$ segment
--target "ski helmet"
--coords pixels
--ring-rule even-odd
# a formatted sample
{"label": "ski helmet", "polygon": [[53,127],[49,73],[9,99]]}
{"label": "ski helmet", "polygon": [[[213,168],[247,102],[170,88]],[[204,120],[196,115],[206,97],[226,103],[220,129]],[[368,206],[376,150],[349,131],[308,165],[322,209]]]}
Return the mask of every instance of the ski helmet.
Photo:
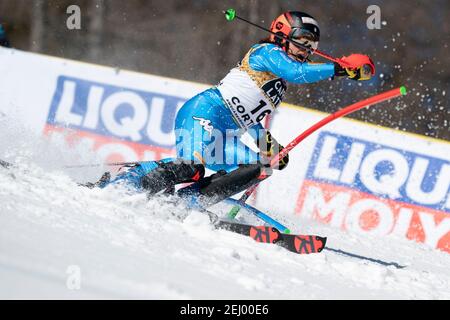
{"label": "ski helmet", "polygon": [[[294,40],[300,40],[298,42],[309,47],[314,50],[317,49],[320,38],[320,31],[318,23],[313,17],[306,13],[297,11],[290,11],[282,14],[273,21],[271,25],[270,31],[281,36]],[[284,51],[288,52],[290,43],[284,39],[271,34],[270,41],[282,47]],[[303,60],[307,59],[308,54],[305,56],[299,57]]]}

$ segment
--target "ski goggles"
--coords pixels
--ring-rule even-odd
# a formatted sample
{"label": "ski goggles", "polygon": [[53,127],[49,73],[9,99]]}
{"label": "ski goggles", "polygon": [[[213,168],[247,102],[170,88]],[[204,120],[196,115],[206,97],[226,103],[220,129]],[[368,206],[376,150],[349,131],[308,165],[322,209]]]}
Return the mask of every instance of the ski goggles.
{"label": "ski goggles", "polygon": [[311,32],[305,29],[301,28],[293,28],[291,32],[291,36],[290,37],[293,41],[293,45],[298,44],[301,46],[306,47],[312,50],[317,50],[319,42],[316,36]]}

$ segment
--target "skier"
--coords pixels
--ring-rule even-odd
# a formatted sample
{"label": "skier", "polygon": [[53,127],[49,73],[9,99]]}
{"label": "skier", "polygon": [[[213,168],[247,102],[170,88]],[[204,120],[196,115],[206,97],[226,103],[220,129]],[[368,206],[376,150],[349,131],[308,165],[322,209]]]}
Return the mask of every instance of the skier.
{"label": "skier", "polygon": [[[108,172],[94,186],[104,187],[109,184],[122,183],[139,190],[144,190],[152,195],[163,190],[174,192],[176,184],[194,182],[190,186],[180,189],[177,194],[183,197],[189,197],[191,204],[203,206],[211,205],[242,191],[259,182],[257,178],[263,170],[272,170],[268,167],[269,159],[277,154],[283,148],[271,134],[260,123],[268,115],[273,113],[282,101],[287,87],[286,82],[297,84],[311,83],[336,77],[345,77],[355,80],[369,80],[375,72],[374,65],[368,56],[356,54],[341,58],[353,68],[345,68],[336,63],[310,63],[308,52],[281,38],[271,35],[270,37],[252,46],[243,59],[218,85],[199,94],[187,101],[177,113],[175,127],[177,158],[169,158],[158,161],[140,162],[131,166],[111,180]],[[296,41],[313,49],[317,49],[321,37],[318,22],[311,16],[303,12],[291,11],[282,14],[272,22],[270,31]],[[235,134],[239,136],[247,131],[255,141],[261,152],[256,153],[241,141],[227,138]],[[274,169],[282,170],[288,165],[289,157],[287,154]],[[213,175],[205,177],[205,168],[215,171]]]}
{"label": "skier", "polygon": [[10,46],[10,44],[6,36],[6,33],[1,23],[0,25],[0,46],[7,47],[9,48]]}

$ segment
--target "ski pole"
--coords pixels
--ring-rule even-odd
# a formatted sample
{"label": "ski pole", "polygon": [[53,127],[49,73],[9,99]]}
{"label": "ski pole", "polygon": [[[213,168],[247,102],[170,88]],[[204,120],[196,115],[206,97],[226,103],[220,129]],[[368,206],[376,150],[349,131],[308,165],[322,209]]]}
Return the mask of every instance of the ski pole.
{"label": "ski pole", "polygon": [[280,223],[261,211],[247,204],[241,204],[238,200],[231,198],[227,198],[224,202],[228,203],[244,207],[244,208],[252,213],[257,217],[270,225],[271,225],[276,228],[281,232],[286,234],[290,234],[291,232],[287,227]]}
{"label": "ski pole", "polygon": [[141,161],[139,162],[122,162],[110,163],[96,164],[92,164],[74,165],[70,165],[62,167],[64,168],[70,168],[68,169],[75,168],[84,168],[91,167],[110,166],[128,166],[133,165],[138,163],[147,162],[152,162],[150,161]]}
{"label": "ski pole", "polygon": [[[369,107],[375,104],[394,98],[405,95],[407,91],[406,87],[402,86],[401,87],[376,95],[346,107],[337,112],[330,115],[313,125],[298,136],[275,156],[271,159],[270,167],[274,167],[278,163],[280,159],[284,158],[290,151],[306,138],[316,131],[332,121],[366,107]],[[264,170],[258,178],[259,182],[248,189],[237,202],[243,205],[258,186],[261,181],[269,177],[269,176]],[[234,219],[237,214],[240,210],[241,206],[235,205],[228,214],[229,219]]]}
{"label": "ski pole", "polygon": [[266,28],[265,28],[237,15],[235,9],[230,9],[223,11],[224,15],[228,21],[233,21],[235,18],[251,25],[269,33],[277,37],[287,41],[305,50],[310,54],[315,54],[320,56],[326,59],[339,64],[343,67],[351,68],[353,66],[348,63],[338,58],[335,58],[319,50],[315,50],[294,40],[289,38],[284,35],[275,33]]}

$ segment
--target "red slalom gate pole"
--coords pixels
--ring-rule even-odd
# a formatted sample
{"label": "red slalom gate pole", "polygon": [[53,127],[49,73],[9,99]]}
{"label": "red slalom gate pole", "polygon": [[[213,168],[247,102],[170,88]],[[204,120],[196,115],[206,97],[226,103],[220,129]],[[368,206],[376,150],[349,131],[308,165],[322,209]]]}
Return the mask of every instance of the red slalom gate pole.
{"label": "red slalom gate pole", "polygon": [[[402,86],[401,87],[376,95],[353,104],[342,109],[337,112],[330,115],[313,125],[298,136],[275,156],[271,159],[270,167],[272,168],[278,164],[279,160],[286,156],[287,154],[301,142],[313,133],[327,124],[337,119],[345,116],[358,110],[380,103],[384,101],[404,95],[406,95],[406,87]],[[228,214],[229,219],[234,219],[240,209],[240,204],[244,204],[258,186],[261,181],[269,177],[269,174],[264,170],[258,178],[259,182],[248,189],[239,200],[239,203],[232,208]]]}

